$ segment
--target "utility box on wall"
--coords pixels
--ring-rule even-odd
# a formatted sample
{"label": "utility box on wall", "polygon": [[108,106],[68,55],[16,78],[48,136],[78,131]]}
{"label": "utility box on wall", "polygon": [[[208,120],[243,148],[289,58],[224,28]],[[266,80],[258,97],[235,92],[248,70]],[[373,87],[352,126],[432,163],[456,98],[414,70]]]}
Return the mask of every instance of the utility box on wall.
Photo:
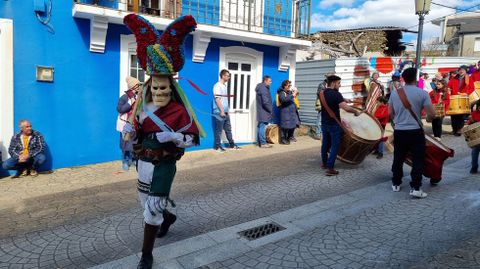
{"label": "utility box on wall", "polygon": [[34,11],[37,12],[45,13],[46,11],[46,5],[45,0],[36,0],[32,1],[34,2]]}

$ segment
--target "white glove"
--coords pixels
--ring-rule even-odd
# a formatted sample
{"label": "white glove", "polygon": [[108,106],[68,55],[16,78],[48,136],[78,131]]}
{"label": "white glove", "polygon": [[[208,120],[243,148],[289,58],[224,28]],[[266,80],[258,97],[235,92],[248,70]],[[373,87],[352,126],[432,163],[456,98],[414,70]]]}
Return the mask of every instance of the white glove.
{"label": "white glove", "polygon": [[165,143],[174,141],[183,140],[184,136],[182,133],[170,132],[160,132],[156,133],[157,140],[161,143]]}

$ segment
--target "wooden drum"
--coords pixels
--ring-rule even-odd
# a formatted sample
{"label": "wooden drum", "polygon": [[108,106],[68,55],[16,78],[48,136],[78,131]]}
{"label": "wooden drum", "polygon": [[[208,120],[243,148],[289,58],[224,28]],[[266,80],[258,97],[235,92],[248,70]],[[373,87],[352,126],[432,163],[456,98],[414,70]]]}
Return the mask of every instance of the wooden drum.
{"label": "wooden drum", "polygon": [[[432,136],[425,134],[426,146],[423,175],[428,178],[430,178],[430,183],[435,184],[441,181],[442,177],[443,164],[446,159],[454,156],[454,150],[444,145]],[[405,163],[411,166],[412,164],[411,157],[408,153]]]}
{"label": "wooden drum", "polygon": [[446,115],[453,115],[470,114],[469,103],[469,97],[465,95],[453,95],[451,96],[450,97],[450,104],[448,109],[446,113]]}
{"label": "wooden drum", "polygon": [[370,154],[373,149],[382,138],[383,134],[383,130],[379,122],[374,117],[367,113],[361,113],[358,117],[341,109],[340,111],[342,121],[350,132],[344,133],[342,139],[337,157],[339,160],[349,164],[359,164],[364,160],[366,156]]}
{"label": "wooden drum", "polygon": [[268,143],[279,144],[281,140],[281,129],[278,125],[274,124],[269,124],[266,128],[266,139]]}
{"label": "wooden drum", "polygon": [[462,132],[463,132],[465,139],[466,143],[467,141],[468,146],[472,148],[477,146],[480,145],[480,122],[476,122],[463,128]]}
{"label": "wooden drum", "polygon": [[469,96],[469,100],[470,104],[472,104],[479,100],[480,100],[480,81],[477,81],[473,84],[475,85],[475,89]]}

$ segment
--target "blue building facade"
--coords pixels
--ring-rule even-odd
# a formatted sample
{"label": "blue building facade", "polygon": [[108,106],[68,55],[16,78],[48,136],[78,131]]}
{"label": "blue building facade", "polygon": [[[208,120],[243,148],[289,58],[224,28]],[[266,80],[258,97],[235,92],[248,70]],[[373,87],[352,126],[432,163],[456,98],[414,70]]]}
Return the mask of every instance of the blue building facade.
{"label": "blue building facade", "polygon": [[[3,161],[8,157],[6,153],[10,137],[19,130],[17,122],[22,119],[30,119],[34,129],[44,134],[47,143],[49,160],[45,169],[68,167],[115,160],[120,159],[119,134],[115,129],[117,116],[116,105],[119,97],[126,88],[125,78],[130,75],[138,77],[143,82],[146,78],[136,62],[134,37],[122,23],[123,17],[132,12],[126,1],[55,1],[49,14],[51,1],[3,1],[0,5],[0,24],[2,31],[0,37],[0,61],[8,70],[9,60],[14,68],[1,77],[2,122],[0,132],[0,146]],[[208,96],[199,93],[183,80],[179,82],[187,93],[207,134],[197,149],[211,148],[213,144],[213,130],[211,114],[213,85],[218,81],[218,74],[221,69],[230,69],[233,76],[229,86],[234,96],[231,101],[232,117],[235,139],[242,144],[255,142],[255,99],[254,88],[264,75],[269,75],[273,78],[272,96],[282,80],[294,77],[295,49],[309,46],[309,42],[286,36],[295,34],[287,28],[270,36],[260,31],[252,31],[255,23],[250,23],[250,31],[243,25],[229,25],[216,10],[218,18],[217,23],[203,24],[200,19],[197,31],[186,39],[186,63],[179,76],[195,82]],[[182,6],[181,11],[145,16],[161,31],[180,13],[185,14],[188,7]],[[37,66],[53,67],[53,82],[37,81]],[[36,2],[45,2],[45,12],[36,14]],[[154,8],[146,9],[138,8],[144,12],[150,12]]]}

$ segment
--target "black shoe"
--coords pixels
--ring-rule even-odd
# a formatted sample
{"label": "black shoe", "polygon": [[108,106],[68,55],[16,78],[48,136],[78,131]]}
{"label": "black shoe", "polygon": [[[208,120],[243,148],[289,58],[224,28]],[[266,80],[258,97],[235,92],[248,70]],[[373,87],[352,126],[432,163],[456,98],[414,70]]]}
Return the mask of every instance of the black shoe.
{"label": "black shoe", "polygon": [[153,256],[150,256],[142,255],[137,267],[137,269],[151,269],[153,264]]}
{"label": "black shoe", "polygon": [[292,142],[297,142],[297,139],[295,137],[292,137],[288,140]]}
{"label": "black shoe", "polygon": [[164,219],[160,227],[159,231],[157,235],[157,238],[161,238],[165,236],[166,235],[168,231],[170,226],[176,221],[177,217],[173,214],[168,211],[165,210],[163,214],[163,217]]}
{"label": "black shoe", "polygon": [[455,134],[454,132],[454,136],[458,136],[456,137],[461,136],[461,133],[456,132]]}
{"label": "black shoe", "polygon": [[472,167],[470,171],[470,174],[477,174],[478,172],[478,168],[474,167]]}
{"label": "black shoe", "polygon": [[383,157],[383,153],[378,153],[376,158],[378,159],[382,159]]}
{"label": "black shoe", "polygon": [[283,140],[279,143],[285,145],[289,145],[290,143],[291,142],[287,140]]}

